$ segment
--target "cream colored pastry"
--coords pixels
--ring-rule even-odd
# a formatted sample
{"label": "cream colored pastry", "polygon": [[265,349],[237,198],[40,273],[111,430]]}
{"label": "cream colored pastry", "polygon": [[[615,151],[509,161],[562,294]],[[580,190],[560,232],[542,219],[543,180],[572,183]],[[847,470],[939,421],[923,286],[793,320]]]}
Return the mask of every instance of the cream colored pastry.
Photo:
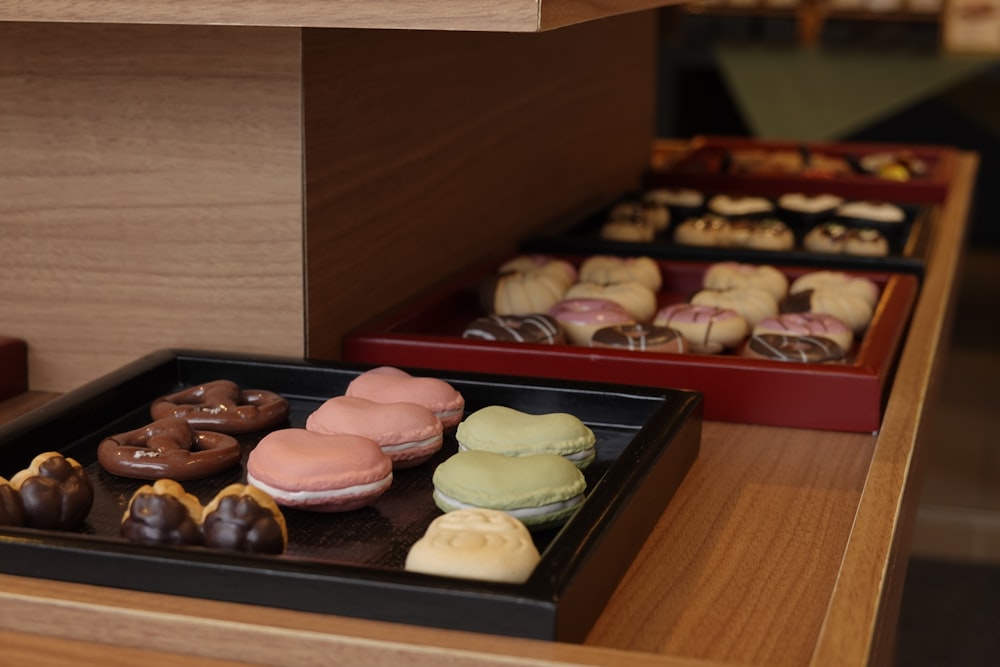
{"label": "cream colored pastry", "polygon": [[879,257],[889,255],[889,245],[887,239],[876,229],[850,229],[846,234],[843,247],[844,253],[859,256],[872,256]]}
{"label": "cream colored pastry", "polygon": [[656,230],[644,217],[638,220],[622,219],[615,219],[607,221],[602,227],[600,234],[602,239],[626,242],[650,242],[655,238]]}
{"label": "cream colored pastry", "polygon": [[759,288],[751,287],[721,291],[705,289],[698,292],[690,299],[690,303],[697,305],[703,305],[736,311],[745,319],[751,328],[755,327],[762,319],[775,316],[779,311],[779,305],[775,297],[765,290]]}
{"label": "cream colored pastry", "polygon": [[725,244],[729,226],[728,221],[715,215],[706,215],[687,219],[676,227],[674,231],[674,240],[677,244],[703,247],[713,247],[720,246]]}
{"label": "cream colored pastry", "polygon": [[738,288],[755,287],[767,291],[779,301],[784,298],[788,290],[788,280],[782,272],[769,265],[758,265],[734,262],[720,262],[712,265],[707,269],[703,279],[703,286],[708,289],[721,290],[726,290]]}
{"label": "cream colored pastry", "polygon": [[803,193],[787,193],[780,196],[777,203],[781,209],[800,214],[815,214],[834,210],[844,202],[843,198],[837,195],[829,194],[808,195]]}
{"label": "cream colored pastry", "polygon": [[869,279],[859,276],[853,276],[843,272],[833,271],[815,271],[804,274],[795,280],[788,289],[789,294],[795,294],[807,290],[828,289],[851,294],[865,301],[869,306],[874,307],[879,298],[879,287]]}
{"label": "cream colored pastry", "polygon": [[762,197],[747,196],[743,197],[724,194],[719,194],[709,198],[708,207],[711,212],[728,217],[738,217],[763,214],[773,211],[774,207],[770,201]]}
{"label": "cream colored pastry", "polygon": [[739,245],[746,247],[762,250],[782,251],[792,249],[795,244],[795,238],[791,229],[779,220],[769,218],[757,221],[752,221],[749,227],[749,234],[745,242]]}
{"label": "cream colored pastry", "polygon": [[636,281],[627,282],[605,285],[594,283],[580,282],[570,287],[565,296],[566,299],[601,299],[613,301],[620,305],[640,322],[648,322],[656,312],[657,306],[657,300],[656,295],[651,289]]}
{"label": "cream colored pastry", "polygon": [[410,547],[405,563],[405,569],[409,571],[456,578],[521,583],[528,579],[540,560],[540,555],[527,528],[522,522],[503,511],[481,508],[455,510],[439,516],[430,523],[424,535]]}
{"label": "cream colored pastry", "polygon": [[839,217],[883,223],[901,223],[905,221],[905,211],[897,205],[887,202],[853,201],[839,206],[836,213]]}
{"label": "cream colored pastry", "polygon": [[529,273],[536,271],[544,271],[546,275],[555,278],[561,277],[566,289],[577,281],[577,271],[573,264],[565,260],[545,255],[520,255],[503,263],[498,269],[498,273],[518,272]]}
{"label": "cream colored pastry", "polygon": [[828,287],[822,287],[811,290],[809,308],[810,312],[830,315],[844,322],[857,334],[861,334],[871,321],[873,314],[873,305],[857,294]]}
{"label": "cream colored pastry", "polygon": [[658,292],[662,285],[662,275],[658,262],[648,257],[630,257],[626,258],[615,256],[597,255],[588,258],[582,264],[579,271],[579,281],[601,284],[613,284],[634,281],[639,282],[654,292]]}
{"label": "cream colored pastry", "polygon": [[529,271],[515,271],[497,276],[493,292],[492,304],[491,312],[500,315],[524,315],[547,312],[553,305],[562,299],[567,287],[565,269],[555,263],[549,263]]}

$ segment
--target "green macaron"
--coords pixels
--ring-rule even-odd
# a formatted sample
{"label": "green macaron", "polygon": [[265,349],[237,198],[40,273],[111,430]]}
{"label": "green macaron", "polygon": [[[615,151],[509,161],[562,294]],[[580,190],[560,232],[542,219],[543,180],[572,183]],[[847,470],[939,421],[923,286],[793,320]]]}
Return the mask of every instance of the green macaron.
{"label": "green macaron", "polygon": [[562,412],[541,414],[529,414],[504,406],[494,405],[480,409],[469,415],[459,425],[455,435],[461,450],[476,450],[511,456],[522,456],[548,453],[562,456],[581,469],[586,468],[596,457],[596,437],[592,430],[574,415]]}
{"label": "green macaron", "polygon": [[470,450],[457,453],[438,466],[433,474],[434,502],[443,511],[448,512],[460,509],[481,508],[501,510],[520,520],[532,530],[561,523],[568,519],[583,501],[586,484],[583,474],[574,464],[558,454],[539,454],[514,457],[483,451]]}

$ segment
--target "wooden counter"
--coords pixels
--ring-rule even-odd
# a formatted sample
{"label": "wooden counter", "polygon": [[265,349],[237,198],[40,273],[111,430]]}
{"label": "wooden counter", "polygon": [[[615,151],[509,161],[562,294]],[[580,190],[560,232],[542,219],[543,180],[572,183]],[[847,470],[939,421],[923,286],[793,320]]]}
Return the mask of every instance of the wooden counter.
{"label": "wooden counter", "polygon": [[[961,154],[952,191],[935,226],[928,268],[879,435],[850,434],[717,423],[705,424],[702,453],[582,646],[439,630],[14,577],[0,576],[0,636],[6,655],[19,655],[25,663],[133,664],[137,661],[208,666],[243,664],[296,666],[317,664],[463,666],[483,665],[730,666],[742,665],[838,667],[890,663],[924,455],[921,441],[931,418],[941,358],[949,335],[950,311],[977,162],[975,155]],[[0,405],[0,420],[23,411],[52,394],[31,394]]]}

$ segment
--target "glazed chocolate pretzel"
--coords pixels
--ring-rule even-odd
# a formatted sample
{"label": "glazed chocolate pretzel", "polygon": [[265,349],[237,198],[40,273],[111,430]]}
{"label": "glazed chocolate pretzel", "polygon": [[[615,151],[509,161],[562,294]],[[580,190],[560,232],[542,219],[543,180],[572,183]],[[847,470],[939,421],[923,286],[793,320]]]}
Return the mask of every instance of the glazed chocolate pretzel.
{"label": "glazed chocolate pretzel", "polygon": [[216,380],[180,391],[155,400],[150,409],[151,417],[155,420],[171,417],[183,418],[196,428],[231,434],[247,433],[265,429],[282,422],[290,414],[287,399],[271,391],[254,389],[242,390],[234,382],[227,380]]}
{"label": "glazed chocolate pretzel", "polygon": [[98,461],[108,472],[125,477],[141,479],[154,479],[169,478],[177,480],[188,480],[210,476],[236,465],[240,459],[240,448],[235,438],[225,434],[207,431],[197,431],[184,419],[177,417],[167,417],[135,430],[105,438],[98,446]]}

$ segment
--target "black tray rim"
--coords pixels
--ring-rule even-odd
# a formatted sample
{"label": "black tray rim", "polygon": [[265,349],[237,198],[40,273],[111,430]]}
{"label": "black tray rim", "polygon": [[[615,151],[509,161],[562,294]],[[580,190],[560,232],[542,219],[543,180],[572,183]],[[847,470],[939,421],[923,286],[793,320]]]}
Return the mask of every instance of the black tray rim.
{"label": "black tray rim", "polygon": [[[639,522],[645,530],[633,547],[637,550],[695,458],[700,444],[702,395],[695,391],[449,371],[411,367],[403,370],[429,374],[447,381],[617,395],[660,403],[649,421],[641,427],[623,454],[634,458],[633,465],[614,464],[592,489],[575,517],[560,530],[529,580],[523,585],[441,578],[410,572],[270,556],[238,554],[194,547],[152,547],[79,533],[0,527],[0,571],[10,574],[168,594],[496,634],[565,641],[581,641],[600,610],[572,610],[569,621],[561,619],[560,602],[586,570],[593,551],[632,502],[634,494],[667,456],[682,457],[683,471],[658,508]],[[148,378],[200,362],[267,366],[308,373],[358,373],[377,365],[292,359],[285,357],[164,348],[140,358],[0,426],[0,458],[29,442],[65,442],[65,446],[39,447],[30,454],[67,449],[100,427],[104,415],[126,395],[133,403],[150,401],[161,392],[138,388]],[[609,590],[596,590],[597,596],[609,595],[626,567],[622,567]],[[330,602],[329,594],[336,594],[351,602]],[[686,448],[670,446],[679,439],[688,440]],[[195,586],[191,575],[205,574]],[[143,576],[155,570],[157,577]]]}

